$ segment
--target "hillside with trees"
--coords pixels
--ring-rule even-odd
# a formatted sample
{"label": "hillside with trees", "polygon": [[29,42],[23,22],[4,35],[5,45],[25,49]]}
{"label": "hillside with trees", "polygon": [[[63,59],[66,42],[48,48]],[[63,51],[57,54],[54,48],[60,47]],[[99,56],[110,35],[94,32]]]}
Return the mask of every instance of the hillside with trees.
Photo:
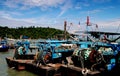
{"label": "hillside with trees", "polygon": [[11,28],[0,26],[0,37],[3,37],[1,38],[6,37],[13,38],[17,39],[20,38],[21,35],[26,36],[33,39],[43,38],[44,39],[51,38],[55,38],[55,36],[59,35],[57,34],[62,34],[65,32],[63,30],[55,29],[56,28],[52,28],[46,27],[48,28],[39,27],[35,27],[33,26],[29,27],[25,27]]}

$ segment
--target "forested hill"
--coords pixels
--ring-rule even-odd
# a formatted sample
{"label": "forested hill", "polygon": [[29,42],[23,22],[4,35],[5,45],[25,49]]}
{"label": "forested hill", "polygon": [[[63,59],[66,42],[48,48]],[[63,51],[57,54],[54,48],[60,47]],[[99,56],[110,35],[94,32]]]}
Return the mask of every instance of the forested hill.
{"label": "forested hill", "polygon": [[42,39],[52,38],[59,34],[63,34],[63,31],[62,30],[54,29],[56,28],[52,28],[46,27],[48,28],[38,27],[33,27],[35,26],[28,27],[24,27],[12,28],[4,27],[0,26],[0,37],[2,37],[2,38],[7,36],[7,37],[11,38],[15,38],[16,39],[20,38],[20,35],[26,36],[32,38],[33,39],[44,38]]}

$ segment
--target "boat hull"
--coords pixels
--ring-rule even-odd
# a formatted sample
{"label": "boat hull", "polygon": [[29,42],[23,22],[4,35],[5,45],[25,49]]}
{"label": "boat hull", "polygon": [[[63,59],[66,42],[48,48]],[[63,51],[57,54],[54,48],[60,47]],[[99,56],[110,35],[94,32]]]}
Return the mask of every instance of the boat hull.
{"label": "boat hull", "polygon": [[0,52],[6,52],[10,49],[8,47],[6,48],[0,48]]}
{"label": "boat hull", "polygon": [[25,64],[28,63],[32,63],[34,61],[32,60],[26,60],[16,59],[18,60],[11,58],[13,57],[6,57],[6,60],[8,67],[13,68],[15,68],[17,70],[25,70]]}
{"label": "boat hull", "polygon": [[33,73],[38,75],[41,76],[54,76],[55,72],[55,69],[52,67],[42,65],[38,66],[36,64],[32,63],[26,63],[26,70]]}

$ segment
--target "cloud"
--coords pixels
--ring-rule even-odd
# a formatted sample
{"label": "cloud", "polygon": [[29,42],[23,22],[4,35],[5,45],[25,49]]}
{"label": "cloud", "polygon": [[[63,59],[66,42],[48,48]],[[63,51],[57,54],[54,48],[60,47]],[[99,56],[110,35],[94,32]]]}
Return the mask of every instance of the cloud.
{"label": "cloud", "polygon": [[[109,21],[105,21],[99,20],[101,21],[96,21],[93,25],[88,27],[88,30],[94,31],[98,31],[111,32],[115,32],[120,33],[120,18],[118,19],[114,19]],[[69,32],[74,33],[76,32],[74,31],[86,31],[86,24],[85,23],[81,23],[79,26],[76,24],[75,24],[72,26],[71,27],[69,31]],[[99,25],[98,26],[98,29],[97,29],[95,24]]]}
{"label": "cloud", "polygon": [[60,7],[61,9],[61,11],[57,17],[59,17],[63,15],[66,11],[73,7],[73,5],[71,0],[67,0],[67,3],[66,1],[64,5]]}
{"label": "cloud", "polygon": [[[63,28],[55,25],[59,25],[57,24],[62,25],[58,23],[62,22],[61,21],[56,19],[57,18],[50,18],[46,16],[39,17],[29,18],[15,18],[11,16],[12,15],[5,11],[0,11],[0,25],[5,26],[11,27],[15,27],[26,26],[26,27],[30,26],[34,26],[47,27],[51,27],[55,28],[55,26],[60,28]],[[19,13],[13,12],[12,13],[12,14],[16,13],[14,14],[19,15]]]}
{"label": "cloud", "polygon": [[[73,17],[82,17],[89,13],[90,14],[93,16],[97,14],[98,13],[105,12],[103,11],[108,11],[108,9],[112,9],[111,10],[116,6],[111,6],[99,8],[97,6],[92,8],[91,7],[92,5],[96,5],[98,3],[104,3],[112,1],[110,0],[78,0],[46,0],[2,0],[4,1],[0,1],[0,3],[2,2],[3,4],[0,4],[0,5],[4,5],[4,7],[2,9],[7,11],[0,11],[0,23],[6,25],[16,25],[16,27],[18,26],[27,25],[25,26],[33,24],[41,26],[43,26],[41,25],[59,28],[63,28],[64,27],[60,25],[63,25],[64,21],[64,19],[67,19],[67,20],[72,22],[74,23],[78,21]],[[118,27],[114,25],[119,25],[120,19],[116,19],[118,20],[109,21],[105,22],[104,21],[98,22],[98,23],[100,30],[104,29],[108,30],[109,29],[107,28],[112,29],[112,27],[110,27],[110,25],[116,28]],[[65,18],[66,16],[65,15],[70,11],[71,11],[69,16],[67,16],[67,18]],[[52,15],[53,15],[54,18],[51,18]],[[81,18],[84,20],[87,20],[83,18]],[[2,19],[4,20],[3,22],[1,21]],[[8,21],[8,22],[5,22],[5,20]],[[74,13],[74,14],[71,13],[75,12]],[[11,23],[8,23],[9,21]],[[56,11],[57,8],[57,13]],[[79,14],[77,13],[80,12]],[[77,29],[79,28],[74,28]],[[7,8],[8,10],[6,10]],[[48,13],[50,12],[50,14]],[[79,2],[76,2],[77,1]],[[49,10],[50,8],[50,11]],[[52,11],[52,14],[51,13]]]}
{"label": "cloud", "polygon": [[102,8],[103,10],[107,10],[110,9],[111,10],[115,8],[115,6],[110,6]]}
{"label": "cloud", "polygon": [[100,9],[95,9],[87,12],[90,14],[93,14],[103,11]]}
{"label": "cloud", "polygon": [[[0,25],[7,26],[13,27],[12,26],[13,24],[15,28],[16,27],[22,26],[22,24],[27,26],[35,24],[34,26],[37,26],[38,25],[42,27],[43,26],[47,26],[45,27],[50,26],[55,27],[52,25],[58,24],[58,21],[61,21],[56,19],[57,18],[51,18],[45,15],[46,16],[43,15],[39,17],[40,16],[29,18],[21,17],[23,18],[19,17],[21,18],[17,17],[18,16],[24,16],[24,14],[18,12],[4,11],[0,11]],[[32,13],[34,13],[33,11]]]}
{"label": "cloud", "polygon": [[93,0],[93,2],[98,3],[104,3],[112,1],[110,0]]}
{"label": "cloud", "polygon": [[[29,18],[29,19],[22,18],[20,19],[16,17],[14,18],[14,17],[12,17],[13,14],[14,16],[23,16],[24,15],[18,12],[0,11],[0,20],[2,20],[3,19],[4,21],[2,22],[2,21],[1,22],[0,24],[3,24],[3,22],[5,22],[6,25],[9,25],[9,23],[8,22],[12,23],[11,22],[13,23],[13,22],[17,22],[18,23],[20,21],[22,22],[20,24],[24,23],[25,21],[26,23],[36,23],[36,19],[33,18]],[[5,22],[5,20],[8,20]],[[8,22],[7,21],[8,21]],[[10,21],[11,21],[11,22]],[[18,21],[18,22],[17,21]],[[23,22],[22,21],[23,21]],[[7,23],[6,22],[7,22]],[[7,23],[8,23],[8,24]]]}
{"label": "cloud", "polygon": [[[115,20],[105,21],[98,21],[97,23],[100,30],[102,31],[115,32],[119,32],[120,34],[120,19],[113,19]],[[119,30],[118,28],[119,26]]]}
{"label": "cloud", "polygon": [[4,6],[5,5],[10,8],[14,8],[25,9],[29,9],[34,7],[38,7],[42,9],[44,9],[42,8],[46,9],[50,7],[54,7],[52,8],[60,7],[58,6],[62,4],[66,1],[64,0],[6,0],[8,1],[4,2]]}
{"label": "cloud", "polygon": [[15,17],[19,16],[23,16],[23,14],[18,12],[14,12],[6,11],[0,11],[0,17],[3,18],[14,20],[17,19],[12,17],[12,16],[16,16]]}
{"label": "cloud", "polygon": [[10,18],[12,16],[10,14],[5,11],[0,11],[0,17],[5,18]]}
{"label": "cloud", "polygon": [[93,9],[94,10],[83,11],[80,13],[85,14],[89,14],[87,15],[95,14],[106,11],[111,10],[115,8],[114,6],[109,6],[107,7],[102,8],[104,7],[101,8]]}
{"label": "cloud", "polygon": [[19,6],[18,7],[19,1],[22,1],[20,0],[5,0],[7,1],[3,2],[3,5],[7,6],[9,8],[18,8]]}
{"label": "cloud", "polygon": [[18,21],[9,19],[3,18],[0,17],[0,26],[7,26],[12,28],[19,27],[23,26],[24,27],[34,26],[38,24],[28,23],[30,22]]}
{"label": "cloud", "polygon": [[75,9],[81,9],[81,3],[79,2],[77,2],[75,6],[74,5]]}
{"label": "cloud", "polygon": [[63,3],[65,1],[63,0],[25,0],[24,5],[37,6],[44,6],[57,7],[58,5]]}

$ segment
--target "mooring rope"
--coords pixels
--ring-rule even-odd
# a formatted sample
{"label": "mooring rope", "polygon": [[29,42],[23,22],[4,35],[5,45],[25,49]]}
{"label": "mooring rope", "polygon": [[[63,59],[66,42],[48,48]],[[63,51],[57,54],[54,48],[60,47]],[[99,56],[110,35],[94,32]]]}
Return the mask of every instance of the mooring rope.
{"label": "mooring rope", "polygon": [[80,51],[79,56],[81,64],[82,72],[83,75],[86,76],[88,72],[88,69],[84,67],[84,56],[82,56],[82,51]]}

